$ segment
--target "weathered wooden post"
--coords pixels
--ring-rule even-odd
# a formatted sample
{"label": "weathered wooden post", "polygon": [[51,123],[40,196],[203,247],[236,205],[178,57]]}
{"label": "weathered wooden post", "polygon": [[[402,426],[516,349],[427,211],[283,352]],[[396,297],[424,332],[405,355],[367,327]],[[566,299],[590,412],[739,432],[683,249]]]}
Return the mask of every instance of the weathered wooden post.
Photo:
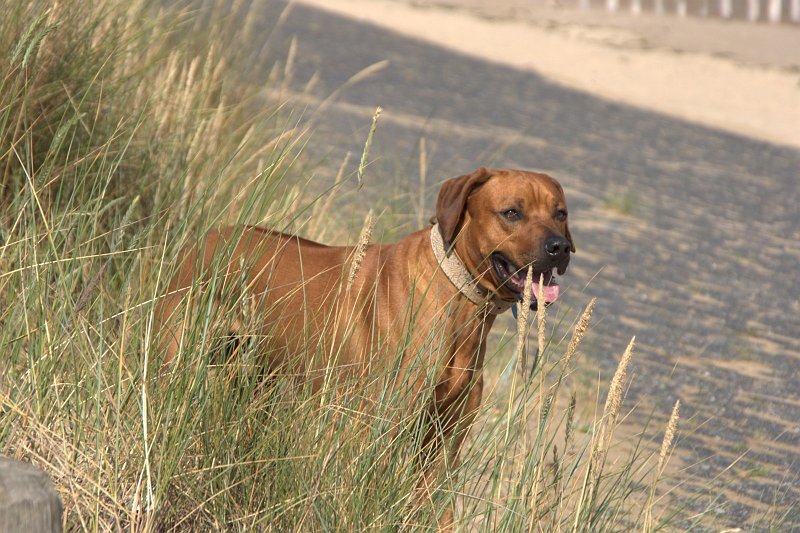
{"label": "weathered wooden post", "polygon": [[767,17],[770,23],[780,23],[782,16],[782,11],[783,9],[782,0],[768,0],[767,9]]}
{"label": "weathered wooden post", "polygon": [[748,0],[747,7],[747,17],[748,21],[753,22],[757,21],[760,15],[760,4],[759,0]]}
{"label": "weathered wooden post", "polygon": [[62,507],[61,500],[48,476],[42,471],[30,464],[6,458],[0,458],[0,533],[53,533],[62,531]]}

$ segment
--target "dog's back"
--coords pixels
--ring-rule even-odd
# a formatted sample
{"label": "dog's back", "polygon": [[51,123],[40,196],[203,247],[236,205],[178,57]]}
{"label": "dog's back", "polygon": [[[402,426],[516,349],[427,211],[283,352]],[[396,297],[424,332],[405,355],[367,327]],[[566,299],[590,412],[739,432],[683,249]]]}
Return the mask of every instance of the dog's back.
{"label": "dog's back", "polygon": [[[179,257],[177,271],[168,288],[167,294],[159,303],[155,316],[163,329],[162,340],[166,361],[173,359],[178,351],[186,325],[183,320],[186,309],[181,307],[181,302],[200,301],[203,291],[211,291],[212,306],[221,316],[216,318],[226,321],[231,334],[238,334],[242,328],[243,315],[249,305],[257,307],[262,326],[256,331],[248,331],[249,335],[269,336],[274,343],[297,350],[313,338],[314,328],[304,327],[307,319],[318,320],[308,314],[308,310],[331,308],[337,293],[331,290],[341,283],[343,268],[348,252],[347,248],[326,246],[307,239],[255,226],[224,228],[210,232],[205,238],[185,250]],[[190,291],[194,293],[191,298],[186,298]],[[192,316],[194,308],[187,311]]]}

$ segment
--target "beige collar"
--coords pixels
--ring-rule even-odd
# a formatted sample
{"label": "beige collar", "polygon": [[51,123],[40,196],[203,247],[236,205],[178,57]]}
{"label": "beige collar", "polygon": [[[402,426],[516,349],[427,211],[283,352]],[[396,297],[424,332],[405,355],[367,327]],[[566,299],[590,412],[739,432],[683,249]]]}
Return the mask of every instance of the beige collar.
{"label": "beige collar", "polygon": [[454,251],[447,255],[438,224],[434,224],[431,229],[430,234],[431,245],[436,259],[444,273],[457,289],[473,303],[480,307],[485,305],[489,314],[499,314],[510,308],[515,302],[502,299],[494,295],[478,283]]}

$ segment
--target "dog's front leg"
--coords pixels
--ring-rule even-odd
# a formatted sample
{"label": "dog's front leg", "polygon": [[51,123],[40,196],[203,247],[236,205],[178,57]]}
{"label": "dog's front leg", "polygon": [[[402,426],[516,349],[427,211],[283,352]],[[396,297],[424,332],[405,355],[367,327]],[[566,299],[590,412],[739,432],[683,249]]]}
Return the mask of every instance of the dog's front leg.
{"label": "dog's front leg", "polygon": [[[421,477],[418,486],[419,496],[423,503],[433,504],[435,492],[448,489],[456,483],[455,472],[458,465],[460,448],[478,412],[482,397],[483,385],[483,378],[481,374],[472,379],[473,373],[469,372],[469,379],[462,375],[457,380],[468,379],[459,395],[454,399],[446,397],[435,404],[427,414],[429,426],[422,444],[422,453],[423,461]],[[438,531],[453,531],[455,500],[451,497],[450,502],[444,510],[437,510],[436,525]],[[437,394],[445,388],[452,392],[452,383],[446,382],[437,387]]]}

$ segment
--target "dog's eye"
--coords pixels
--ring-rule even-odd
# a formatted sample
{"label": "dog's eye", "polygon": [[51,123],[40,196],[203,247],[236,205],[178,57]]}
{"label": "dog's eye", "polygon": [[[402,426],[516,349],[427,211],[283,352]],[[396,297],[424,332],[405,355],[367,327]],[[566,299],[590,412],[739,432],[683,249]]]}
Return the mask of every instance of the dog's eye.
{"label": "dog's eye", "polygon": [[564,222],[567,218],[567,214],[566,210],[562,209],[558,209],[555,215],[555,219],[560,222]]}
{"label": "dog's eye", "polygon": [[519,211],[513,208],[509,208],[502,211],[501,213],[503,217],[510,221],[516,221],[521,219],[521,215]]}

